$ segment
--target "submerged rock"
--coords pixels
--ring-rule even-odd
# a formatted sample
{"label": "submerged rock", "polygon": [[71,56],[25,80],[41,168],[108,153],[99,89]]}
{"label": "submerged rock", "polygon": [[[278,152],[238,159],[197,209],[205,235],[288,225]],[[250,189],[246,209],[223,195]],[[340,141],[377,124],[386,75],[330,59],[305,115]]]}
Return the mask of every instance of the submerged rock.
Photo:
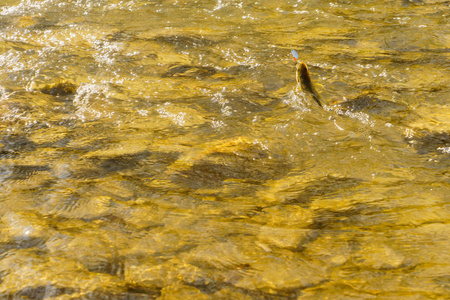
{"label": "submerged rock", "polygon": [[189,77],[194,78],[201,79],[212,76],[213,75],[217,73],[217,71],[214,67],[206,66],[179,65],[175,65],[170,67],[169,67],[168,71],[163,74],[162,76],[163,78],[172,77]]}
{"label": "submerged rock", "polygon": [[358,178],[344,177],[337,177],[329,175],[327,176],[313,181],[306,186],[296,192],[292,190],[291,196],[285,200],[284,204],[289,205],[298,205],[308,207],[311,202],[316,198],[327,196],[334,195],[341,190],[346,190],[354,188],[361,184],[362,180]]}
{"label": "submerged rock", "polygon": [[409,111],[409,109],[406,105],[392,101],[379,99],[373,95],[369,94],[363,94],[353,99],[345,101],[346,102],[337,103],[338,106],[346,110],[355,111],[362,111],[371,114],[375,115],[388,116],[393,113],[399,113],[405,111]]}
{"label": "submerged rock", "polygon": [[257,237],[260,242],[265,244],[270,247],[277,247],[291,250],[296,251],[302,249],[303,244],[308,243],[310,240],[315,239],[318,234],[316,231],[308,229],[290,228],[277,227],[265,226],[261,226],[260,231]]}
{"label": "submerged rock", "polygon": [[13,157],[21,154],[21,153],[35,150],[37,148],[37,144],[29,139],[29,138],[22,134],[13,134],[11,135],[4,135],[0,137],[0,157]]}
{"label": "submerged rock", "polygon": [[329,175],[328,176],[317,178],[313,180],[305,180],[302,176],[296,177],[287,177],[283,178],[278,181],[271,182],[269,185],[269,190],[262,192],[259,196],[269,202],[275,203],[263,209],[266,209],[274,205],[285,205],[298,206],[304,209],[308,209],[313,202],[318,199],[333,197],[341,193],[357,188],[363,181],[362,179],[350,177],[340,177]]}
{"label": "submerged rock", "polygon": [[67,244],[63,249],[59,249],[61,252],[56,251],[60,256],[69,258],[83,265],[88,270],[91,272],[100,273],[104,273],[112,275],[119,275],[123,270],[121,259],[119,257],[117,250],[114,246],[104,235],[95,233],[87,233],[78,235]]}
{"label": "submerged rock", "polygon": [[51,171],[50,167],[49,166],[37,165],[14,165],[8,168],[2,167],[0,168],[1,172],[9,172],[10,174],[8,178],[8,179],[13,180],[25,180],[36,174],[40,172]]}
{"label": "submerged rock", "polygon": [[[261,291],[273,294],[284,295],[286,300],[292,298],[297,295],[297,292],[305,288],[317,285],[327,281],[328,277],[325,266],[321,264],[315,264],[302,258],[300,254],[286,250],[282,250],[277,253],[272,252],[265,254],[261,254],[255,261],[250,264],[252,270],[243,276],[235,278],[231,281],[232,285],[238,288]],[[285,266],[280,269],[280,265]]]}
{"label": "submerged rock", "polygon": [[417,135],[407,137],[404,139],[416,149],[418,154],[425,154],[434,152],[448,154],[450,153],[450,132],[430,132],[425,130],[421,130]]}
{"label": "submerged rock", "polygon": [[201,269],[193,265],[180,260],[181,259],[174,258],[167,260],[163,260],[143,255],[139,256],[130,256],[125,265],[124,277],[126,282],[131,282],[141,290],[148,291],[158,291],[165,287],[186,283],[191,285],[197,282],[212,281]]}
{"label": "submerged rock", "polygon": [[0,272],[2,275],[2,283],[0,287],[0,293],[3,299],[48,299],[59,296],[66,299],[76,292],[77,298],[90,299],[100,299],[100,297],[85,297],[86,294],[104,290],[108,286],[108,292],[112,294],[120,294],[126,291],[124,283],[118,277],[107,274],[95,272],[90,272],[81,264],[71,259],[57,256],[48,256],[42,255],[44,251],[38,251],[35,249],[20,249],[12,251],[0,261]]}
{"label": "submerged rock", "polygon": [[217,43],[212,40],[206,38],[202,36],[190,35],[191,36],[181,35],[163,35],[152,38],[152,40],[165,45],[169,45],[175,48],[179,48],[183,49],[188,48],[194,48],[201,47],[199,48],[210,47]]}
{"label": "submerged rock", "polygon": [[185,285],[181,284],[176,284],[178,285],[172,285],[165,287],[161,290],[161,297],[158,299],[164,300],[187,299],[198,299],[200,300],[205,299],[203,300],[212,299],[205,294],[200,290],[192,286]]}
{"label": "submerged rock", "polygon": [[188,156],[177,161],[172,167],[177,169],[176,173],[171,177],[173,181],[191,188],[216,188],[222,185],[228,180],[259,184],[267,180],[279,177],[287,173],[290,168],[288,163],[282,156],[272,153],[260,144],[247,141],[241,138],[227,141],[214,145],[199,153],[194,157]]}
{"label": "submerged rock", "polygon": [[76,91],[78,87],[74,83],[68,82],[62,82],[55,84],[51,85],[47,85],[40,90],[42,93],[51,95],[56,96],[65,96],[75,94]]}
{"label": "submerged rock", "polygon": [[0,230],[3,239],[9,240],[14,239],[20,239],[24,242],[26,239],[37,238],[45,238],[49,236],[54,233],[54,232],[46,218],[40,215],[29,212],[11,212],[13,211],[5,213],[0,220],[1,221]]}

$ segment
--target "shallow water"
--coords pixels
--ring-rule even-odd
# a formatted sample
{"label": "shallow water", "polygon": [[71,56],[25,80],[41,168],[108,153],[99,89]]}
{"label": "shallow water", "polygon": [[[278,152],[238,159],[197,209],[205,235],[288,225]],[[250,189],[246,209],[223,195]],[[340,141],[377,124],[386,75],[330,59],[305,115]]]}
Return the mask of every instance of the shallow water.
{"label": "shallow water", "polygon": [[[85,0],[5,1],[0,6],[0,295],[6,299],[427,299],[446,299],[450,293],[449,195],[450,139],[448,1],[202,1],[148,1]],[[292,48],[309,67],[316,87],[328,104],[321,110],[296,85]],[[56,88],[66,83],[66,90]]]}

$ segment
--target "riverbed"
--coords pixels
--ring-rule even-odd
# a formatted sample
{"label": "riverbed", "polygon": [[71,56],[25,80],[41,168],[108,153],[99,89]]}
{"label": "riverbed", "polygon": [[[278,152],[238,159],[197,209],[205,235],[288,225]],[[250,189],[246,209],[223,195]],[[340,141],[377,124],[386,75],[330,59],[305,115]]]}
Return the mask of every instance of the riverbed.
{"label": "riverbed", "polygon": [[[6,299],[448,299],[450,292],[450,176],[450,77],[449,2],[436,0],[358,1],[232,1],[6,0],[0,4],[0,296]],[[307,63],[313,81],[325,104],[322,109],[303,92],[295,79],[296,68],[290,50],[297,50],[300,61]]]}

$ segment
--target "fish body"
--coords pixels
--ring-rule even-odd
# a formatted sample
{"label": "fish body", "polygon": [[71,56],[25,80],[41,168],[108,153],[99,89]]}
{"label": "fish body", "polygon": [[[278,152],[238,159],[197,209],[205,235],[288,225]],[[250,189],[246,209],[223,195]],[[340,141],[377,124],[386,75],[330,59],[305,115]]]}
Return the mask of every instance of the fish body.
{"label": "fish body", "polygon": [[300,62],[299,59],[297,52],[294,50],[292,50],[292,54],[294,57],[295,62],[296,60],[296,67],[297,69],[296,74],[296,78],[297,82],[301,85],[303,91],[307,94],[311,96],[320,107],[323,107],[322,100],[320,96],[316,90],[312,82],[310,74],[307,66],[304,62]]}
{"label": "fish body", "polygon": [[302,89],[304,92],[309,94],[316,102],[320,107],[323,107],[322,101],[320,96],[314,87],[312,83],[309,71],[306,64],[302,62],[301,63],[297,63],[297,72],[296,79],[297,77],[297,82],[301,84]]}

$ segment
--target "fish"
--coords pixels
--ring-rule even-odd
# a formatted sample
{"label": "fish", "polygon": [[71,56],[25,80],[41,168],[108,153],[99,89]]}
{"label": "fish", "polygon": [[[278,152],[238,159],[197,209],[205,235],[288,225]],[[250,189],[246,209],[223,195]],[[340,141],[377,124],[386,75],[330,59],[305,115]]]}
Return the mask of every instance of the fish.
{"label": "fish", "polygon": [[291,52],[294,58],[294,61],[296,61],[296,78],[297,82],[301,85],[302,90],[313,98],[317,104],[321,107],[323,107],[323,101],[314,86],[311,79],[310,73],[307,66],[304,62],[300,62],[298,54],[295,50],[291,50]]}

